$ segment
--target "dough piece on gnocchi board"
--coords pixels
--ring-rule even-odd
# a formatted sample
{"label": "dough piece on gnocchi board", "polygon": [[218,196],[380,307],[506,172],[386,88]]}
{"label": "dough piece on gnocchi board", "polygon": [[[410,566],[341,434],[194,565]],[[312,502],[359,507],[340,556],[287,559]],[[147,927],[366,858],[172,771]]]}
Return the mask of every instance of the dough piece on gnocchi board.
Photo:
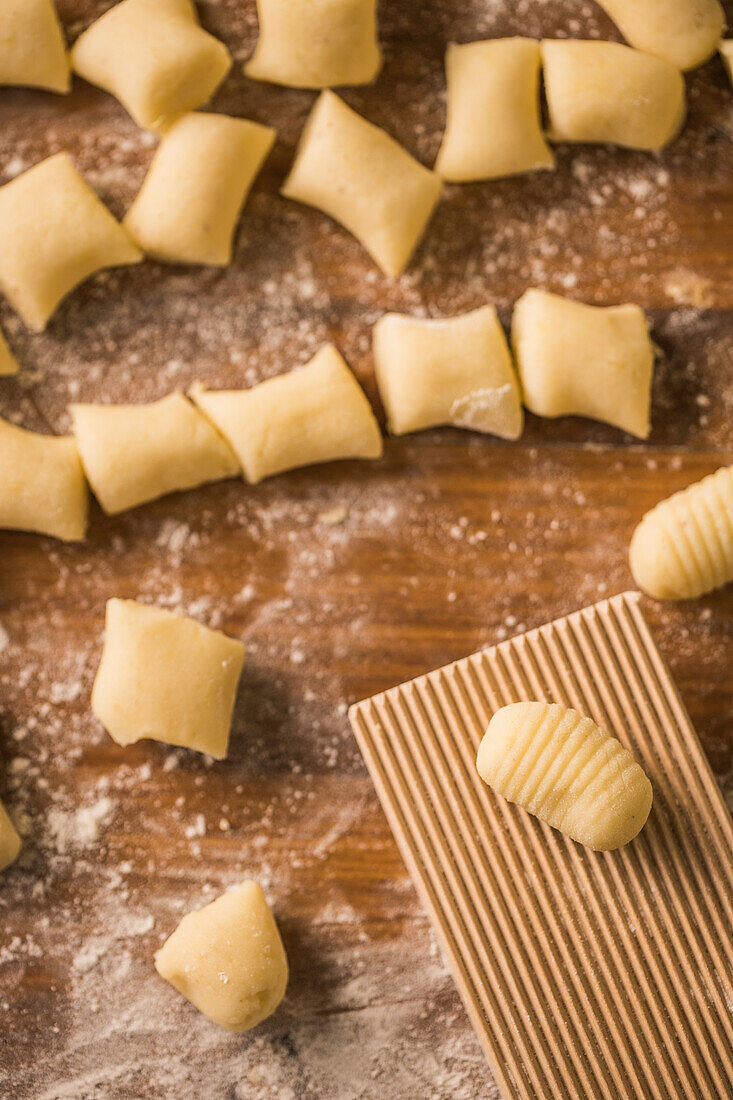
{"label": "dough piece on gnocchi board", "polygon": [[0,873],[16,860],[21,848],[21,839],[13,823],[1,802],[0,804]]}
{"label": "dough piece on gnocchi board", "polygon": [[92,712],[119,745],[128,745],[145,738],[204,752],[218,759],[226,757],[236,690],[244,659],[244,644],[182,615],[130,600],[110,599],[107,604],[103,653],[92,691]]}
{"label": "dough piece on gnocchi board", "polygon": [[88,491],[75,441],[72,437],[49,436],[24,430],[0,418],[0,528],[28,531],[48,535],[66,541],[77,541],[84,538],[88,511]]}
{"label": "dough piece on gnocchi board", "polygon": [[53,0],[0,0],[0,85],[35,87],[59,93],[68,93],[70,89],[70,68],[63,34]]}
{"label": "dough piece on gnocchi board", "polygon": [[251,79],[299,88],[319,89],[338,86],[367,84],[375,79],[381,66],[381,55],[377,35],[377,0],[257,0],[259,35],[254,53],[243,69]]}
{"label": "dough piece on gnocchi board", "polygon": [[[728,1002],[733,993],[733,826],[726,804],[639,606],[637,593],[610,599],[368,699],[350,710],[351,722],[395,836],[436,931],[466,1007],[504,1094],[528,1100],[617,1095],[629,1100],[659,1092],[667,1100],[688,1100],[709,1080],[711,1095],[733,1095],[733,1065],[717,1056],[728,1047]],[[554,700],[591,718],[629,750],[653,784],[654,800],[647,824],[627,849],[594,853],[488,791],[476,769],[476,753],[491,716],[505,705],[535,699]]]}
{"label": "dough piece on gnocchi board", "polygon": [[370,404],[354,376],[337,350],[331,345],[326,345],[303,367],[265,381],[247,390],[231,391],[208,391],[198,385],[191,390],[191,397],[225,438],[237,456],[247,481],[253,484],[281,472],[299,467],[348,458],[371,459],[381,457],[383,446],[381,433]]}
{"label": "dough piece on gnocchi board", "polygon": [[16,374],[20,368],[18,363],[6,341],[4,334],[0,330],[0,377],[4,377]]}
{"label": "dough piece on gnocchi board", "polygon": [[631,46],[663,59],[683,71],[698,67],[711,57],[717,48],[725,28],[725,14],[719,0],[643,0],[598,0],[600,5],[612,19]]}
{"label": "dough piece on gnocchi board", "polygon": [[390,430],[397,435],[439,425],[450,425],[493,434],[508,439],[517,439],[522,433],[523,418],[518,381],[505,335],[493,306],[484,306],[458,317],[435,320],[389,313],[379,320],[373,331],[375,371]]}
{"label": "dough piece on gnocchi board", "polygon": [[232,451],[206,418],[181,393],[174,393],[148,405],[70,405],[77,444],[87,478],[97,499],[107,514],[115,514],[170,493],[237,475],[241,469]]}
{"label": "dough piece on gnocchi board", "polygon": [[441,179],[418,162],[390,136],[355,112],[331,91],[324,91],[313,108],[301,138],[295,161],[281,191],[284,196],[315,207],[334,218],[358,239],[386,275],[395,277],[403,271],[423,234],[442,191]]}

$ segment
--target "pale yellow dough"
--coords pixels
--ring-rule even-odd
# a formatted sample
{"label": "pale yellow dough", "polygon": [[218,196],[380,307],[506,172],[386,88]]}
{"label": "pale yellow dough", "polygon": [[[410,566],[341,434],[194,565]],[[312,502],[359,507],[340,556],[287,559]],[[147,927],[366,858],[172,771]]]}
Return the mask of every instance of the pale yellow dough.
{"label": "pale yellow dough", "polygon": [[70,89],[70,68],[63,34],[53,0],[0,0],[0,85],[36,87],[59,93],[67,93]]}
{"label": "pale yellow dough", "polygon": [[552,141],[603,143],[650,151],[659,150],[678,134],[686,114],[685,83],[679,70],[667,62],[643,52],[616,43],[595,41],[545,40],[542,44],[545,87],[550,119],[550,136]]}
{"label": "pale yellow dough", "polygon": [[52,536],[65,541],[76,541],[85,538],[88,506],[88,491],[75,441],[70,437],[49,436],[27,431],[0,419],[0,528],[30,531]]}
{"label": "pale yellow dough", "polygon": [[21,839],[1,802],[0,805],[0,872],[15,861],[20,851],[21,845]]}
{"label": "pale yellow dough", "polygon": [[357,381],[336,349],[328,344],[322,348],[306,366],[263,382],[247,390],[210,392],[198,386],[191,391],[192,398],[222,434],[237,455],[247,481],[254,483],[280,472],[298,467],[347,458],[378,458],[382,452],[382,437],[370,405]]}
{"label": "pale yellow dough", "polygon": [[643,309],[633,304],[597,308],[535,289],[529,289],[516,304],[512,324],[512,342],[526,408],[540,416],[551,418],[570,415],[582,416],[608,423],[641,438],[646,438],[650,430],[651,385],[654,361],[654,353]]}
{"label": "pale yellow dough", "polygon": [[518,382],[505,336],[493,306],[485,306],[455,318],[433,320],[388,313],[375,325],[373,337],[375,368],[380,394],[387,414],[390,431],[398,435],[438,425],[448,424],[515,440],[522,434],[523,418]]}
{"label": "pale yellow dough", "polygon": [[720,42],[720,53],[726,68],[730,80],[733,85],[733,39]]}
{"label": "pale yellow dough", "polygon": [[145,129],[162,129],[176,117],[198,108],[211,98],[231,67],[231,58],[224,44],[200,28],[195,5],[189,0],[123,0],[109,9],[78,38],[71,51],[72,68],[85,80],[104,89],[118,99],[137,123]]}
{"label": "pale yellow dough", "polygon": [[69,155],[61,153],[42,161],[0,189],[0,288],[29,327],[42,332],[59,304],[76,286],[104,268],[141,262],[142,255],[122,228],[77,171]]}
{"label": "pale yellow dough", "polygon": [[225,265],[231,261],[233,237],[240,214],[252,184],[275,140],[276,130],[248,120],[213,114],[191,113],[176,121],[165,133],[141,189],[122,224],[145,253],[159,260],[174,263]]}
{"label": "pale yellow dough", "polygon": [[733,466],[728,466],[664,500],[646,514],[634,532],[630,548],[630,567],[637,585],[653,598],[677,600],[696,598],[733,581]]}
{"label": "pale yellow dough", "polygon": [[233,453],[204,416],[181,393],[173,393],[149,405],[72,405],[71,410],[76,440],[86,475],[96,497],[107,514],[115,514],[172,492],[183,490],[239,474],[240,467]]}
{"label": "pale yellow dough", "polygon": [[522,702],[503,707],[494,714],[478,751],[477,768],[481,777],[497,794],[518,805],[579,843],[597,851],[614,850],[630,842],[642,829],[649,815],[653,798],[652,785],[643,770],[624,746],[590,719],[560,705],[541,702]]}
{"label": "pale yellow dough", "polygon": [[616,24],[630,45],[662,59],[684,71],[696,68],[712,56],[718,46],[725,27],[725,14],[719,0],[598,0],[599,4]]}
{"label": "pale yellow dough", "polygon": [[516,37],[449,45],[446,55],[447,93],[447,120],[445,132],[434,170],[446,180],[459,182],[494,178],[554,167],[555,159],[543,135],[540,108],[540,45],[536,40]]}
{"label": "pale yellow dough", "polygon": [[16,374],[20,369],[19,364],[12,353],[2,332],[0,330],[0,377],[10,376]]}
{"label": "pale yellow dough", "polygon": [[202,908],[185,915],[176,929],[155,956],[156,970],[209,1019],[230,1031],[241,1032],[251,1029],[273,1013],[284,997],[288,979],[288,961],[275,920],[260,886],[252,881],[247,881]]}
{"label": "pale yellow dough", "polygon": [[220,759],[226,756],[237,685],[246,653],[242,643],[186,617],[130,600],[110,599],[107,604],[103,653],[92,692],[92,711],[116,743],[125,745],[148,739],[193,749]]}
{"label": "pale yellow dough", "polygon": [[406,266],[423,233],[441,193],[442,185],[439,177],[420,164],[389,135],[360,116],[331,91],[324,91],[315,104],[303,133],[295,161],[282,189],[284,196],[318,208],[342,224],[359,240],[387,276],[398,276]]}
{"label": "pale yellow dough", "polygon": [[369,83],[375,78],[381,66],[381,56],[377,36],[376,0],[257,0],[259,36],[254,53],[245,66],[245,73],[250,78],[293,87],[314,89],[343,85],[357,85]]}

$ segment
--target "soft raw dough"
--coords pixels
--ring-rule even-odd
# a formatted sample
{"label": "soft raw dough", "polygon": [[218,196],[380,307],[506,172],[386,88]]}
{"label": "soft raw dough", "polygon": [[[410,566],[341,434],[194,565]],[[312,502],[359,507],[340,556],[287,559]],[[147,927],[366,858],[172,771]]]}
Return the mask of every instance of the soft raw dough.
{"label": "soft raw dough", "polygon": [[178,614],[130,600],[110,599],[107,604],[103,653],[92,692],[92,711],[118,745],[127,745],[143,739],[151,739],[204,752],[218,759],[226,757],[236,690],[245,655],[243,643]]}
{"label": "soft raw dough", "polygon": [[681,129],[686,113],[685,86],[681,72],[668,62],[617,43],[594,41],[546,40],[542,43],[545,87],[550,119],[550,134],[552,141],[606,143],[642,150],[657,151],[673,139]]}
{"label": "soft raw dough", "polygon": [[506,339],[493,306],[485,306],[461,316],[436,320],[387,313],[375,326],[373,337],[376,377],[391,431],[398,435],[446,423],[515,440],[522,434],[523,418],[518,381]]}
{"label": "soft raw dough", "polygon": [[624,746],[588,718],[560,705],[541,702],[522,702],[503,707],[494,714],[478,751],[477,768],[482,779],[498,794],[528,811],[581,844],[597,851],[614,850],[631,841],[640,831],[648,818],[653,798],[652,785],[643,770]]}
{"label": "soft raw dough", "polygon": [[633,535],[630,550],[630,567],[637,585],[653,598],[677,600],[695,598],[733,581],[733,465],[723,468],[661,502],[644,516]]}
{"label": "soft raw dough", "polygon": [[13,355],[6,341],[2,332],[0,330],[0,377],[14,375],[19,371],[19,364]]}
{"label": "soft raw dough", "polygon": [[76,170],[70,157],[64,153],[59,153],[39,163],[0,189],[0,288],[30,328],[36,331],[42,331],[62,299],[83,281],[104,268],[141,262],[142,255],[123,229]]}
{"label": "soft raw dough", "polygon": [[0,804],[0,871],[2,871],[17,859],[21,846],[21,839],[1,802]]}
{"label": "soft raw dough", "polygon": [[370,405],[357,381],[336,349],[328,344],[322,348],[306,366],[263,382],[247,390],[210,392],[197,385],[191,392],[192,398],[222,434],[237,455],[247,481],[256,483],[267,477],[293,468],[345,458],[378,458],[382,453],[382,437]]}
{"label": "soft raw dough", "polygon": [[231,68],[231,58],[224,44],[201,28],[194,4],[189,0],[122,0],[107,11],[78,38],[71,51],[72,68],[81,76],[116,97],[140,126],[147,129],[162,129],[175,117],[196,109],[209,100]]}
{"label": "soft raw dough", "polygon": [[389,135],[360,116],[331,91],[323,91],[308,119],[292,169],[282,188],[282,195],[320,209],[344,226],[361,242],[385,274],[395,276],[400,274],[408,262],[440,197],[442,186],[440,178],[420,164]]}
{"label": "soft raw dough", "polygon": [[191,113],[176,121],[165,133],[141,189],[122,223],[145,253],[159,260],[175,263],[226,265],[231,261],[233,237],[240,214],[252,184],[275,140],[276,130],[248,120],[213,114]]}
{"label": "soft raw dough", "polygon": [[321,88],[369,83],[375,78],[381,66],[381,56],[377,36],[376,0],[257,0],[259,36],[254,53],[245,66],[245,73],[250,78],[298,88]]}
{"label": "soft raw dough", "polygon": [[725,27],[725,14],[719,0],[629,0],[597,0],[616,24],[630,45],[667,61],[681,70],[690,70],[704,63],[716,51]]}
{"label": "soft raw dough", "polygon": [[36,87],[60,93],[67,93],[70,89],[70,68],[63,34],[53,0],[0,0],[0,85]]}
{"label": "soft raw dough", "polygon": [[275,920],[260,886],[252,881],[247,881],[202,908],[185,915],[176,929],[155,956],[156,970],[207,1017],[228,1030],[242,1032],[251,1029],[273,1013],[284,997],[288,979],[287,958]]}
{"label": "soft raw dough", "polygon": [[650,430],[651,385],[654,361],[654,353],[644,312],[638,305],[628,304],[611,307],[596,307],[576,302],[536,289],[529,289],[516,304],[512,324],[512,341],[526,408],[538,415],[551,418],[569,415],[583,416],[608,423],[641,438],[646,438]]}
{"label": "soft raw dough", "polygon": [[240,472],[239,463],[230,449],[204,416],[181,393],[173,393],[149,405],[72,405],[71,410],[76,440],[86,475],[96,497],[107,514],[115,514],[167,494],[236,475]]}
{"label": "soft raw dough", "polygon": [[31,531],[52,536],[67,541],[82,540],[85,534],[88,508],[88,491],[75,441],[70,437],[47,436],[27,431],[0,419],[0,528]]}
{"label": "soft raw dough", "polygon": [[726,68],[731,84],[733,84],[733,39],[720,42],[720,53]]}
{"label": "soft raw dough", "polygon": [[555,159],[543,135],[540,107],[540,44],[534,39],[515,37],[448,46],[446,57],[447,91],[447,120],[445,132],[434,169],[444,179],[458,182],[497,178],[555,166]]}

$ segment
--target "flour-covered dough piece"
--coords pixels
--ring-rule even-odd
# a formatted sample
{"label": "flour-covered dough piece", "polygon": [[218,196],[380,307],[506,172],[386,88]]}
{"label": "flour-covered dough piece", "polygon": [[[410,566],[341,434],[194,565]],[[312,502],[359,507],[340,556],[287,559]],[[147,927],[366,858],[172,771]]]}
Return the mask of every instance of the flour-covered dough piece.
{"label": "flour-covered dough piece", "polygon": [[541,702],[522,702],[503,707],[494,714],[478,751],[477,768],[481,777],[497,794],[518,805],[581,844],[597,851],[614,850],[631,841],[640,831],[648,818],[653,798],[652,786],[644,771],[625,747],[590,719],[563,706]]}
{"label": "flour-covered dough piece", "polygon": [[733,38],[720,43],[720,53],[730,80],[733,85]]}
{"label": "flour-covered dough piece", "polygon": [[0,330],[0,378],[16,374],[20,368],[6,341],[2,332]]}
{"label": "flour-covered dough piece", "polygon": [[70,68],[63,34],[53,0],[0,0],[0,85],[35,87],[59,93],[67,93],[70,89]]}
{"label": "flour-covered dough piece", "polygon": [[597,0],[615,23],[631,46],[661,58],[684,71],[696,68],[710,58],[717,48],[725,27],[725,14],[719,0],[629,0]]}
{"label": "flour-covered dough piece", "polygon": [[139,125],[146,129],[162,129],[175,117],[194,110],[209,100],[231,68],[231,58],[224,44],[203,30],[199,23],[194,3],[189,0],[122,0],[107,11],[78,38],[71,51],[72,68],[84,79],[115,96]]}
{"label": "flour-covered dough piece", "polygon": [[181,393],[173,393],[149,405],[74,405],[70,407],[78,447],[86,475],[96,497],[107,514],[115,514],[170,493],[191,488],[238,474],[241,469],[232,451],[203,415]]}
{"label": "flour-covered dough piece", "polygon": [[550,119],[550,138],[557,142],[605,143],[642,150],[657,151],[671,141],[681,129],[686,114],[685,83],[680,71],[668,62],[617,43],[595,41],[545,40],[542,44],[545,87]]}
{"label": "flour-covered dough piece", "polygon": [[485,306],[458,317],[436,320],[387,313],[375,326],[373,338],[376,377],[391,431],[398,435],[434,426],[447,424],[493,434],[508,439],[518,439],[523,429],[523,417],[518,382],[505,336],[493,306]]}
{"label": "flour-covered dough piece", "polygon": [[536,289],[529,289],[516,304],[512,324],[512,342],[526,407],[536,415],[553,418],[570,415],[582,416],[608,423],[641,438],[646,438],[650,430],[651,385],[654,361],[654,353],[644,312],[638,305],[628,304],[610,307],[596,307],[576,302]]}
{"label": "flour-covered dough piece", "polygon": [[634,532],[630,549],[630,567],[637,585],[655,599],[679,600],[696,598],[733,581],[733,465],[723,468],[663,501],[646,514]]}
{"label": "flour-covered dough piece", "polygon": [[0,418],[0,528],[30,531],[52,536],[65,541],[76,541],[85,538],[88,506],[88,491],[75,441],[72,437],[48,436],[24,430]]}
{"label": "flour-covered dough piece", "polygon": [[237,685],[246,653],[242,643],[178,614],[130,600],[112,599],[107,602],[104,647],[92,694],[92,711],[116,743],[125,745],[148,739],[193,749],[220,759],[226,756]]}
{"label": "flour-covered dough piece", "polygon": [[191,392],[192,398],[222,434],[237,455],[247,481],[256,483],[267,477],[294,468],[346,458],[378,458],[382,453],[382,437],[371,407],[356,379],[334,346],[326,345],[303,367],[265,381],[247,390],[210,392],[197,385]]}
{"label": "flour-covered dough piece", "polygon": [[423,233],[441,193],[442,185],[439,177],[420,164],[389,135],[357,114],[332,92],[324,91],[317,101],[308,119],[294,164],[282,190],[284,196],[313,206],[329,215],[344,226],[359,240],[387,276],[398,276],[407,264]]}
{"label": "flour-covered dough piece", "polygon": [[20,851],[21,845],[21,839],[2,803],[0,803],[0,872],[15,861]]}
{"label": "flour-covered dough piece", "polygon": [[294,87],[315,89],[345,85],[357,85],[369,83],[375,78],[381,66],[381,56],[377,35],[376,0],[257,0],[259,36],[254,53],[245,66],[245,74],[253,79]]}
{"label": "flour-covered dough piece", "polygon": [[543,135],[540,107],[540,45],[536,40],[517,37],[448,45],[446,56],[447,94],[447,120],[445,132],[434,170],[445,179],[458,182],[489,179],[554,167],[555,159]]}
{"label": "flour-covered dough piece", "polygon": [[260,885],[250,880],[227,892],[209,904],[184,916],[179,925],[155,956],[155,965],[159,974],[168,981],[208,1018],[230,1031],[241,1032],[251,1029],[273,1013],[284,997],[288,979],[288,961],[275,920]]}
{"label": "flour-covered dough piece", "polygon": [[236,225],[252,184],[274,142],[276,132],[271,128],[243,119],[213,114],[191,113],[174,122],[163,137],[141,189],[122,224],[145,253],[159,260],[175,263],[225,265],[230,262]]}
{"label": "flour-covered dough piece", "polygon": [[0,188],[0,288],[29,327],[36,331],[42,331],[62,299],[87,278],[105,268],[141,262],[142,255],[124,230],[77,171],[69,155],[61,152],[41,162]]}

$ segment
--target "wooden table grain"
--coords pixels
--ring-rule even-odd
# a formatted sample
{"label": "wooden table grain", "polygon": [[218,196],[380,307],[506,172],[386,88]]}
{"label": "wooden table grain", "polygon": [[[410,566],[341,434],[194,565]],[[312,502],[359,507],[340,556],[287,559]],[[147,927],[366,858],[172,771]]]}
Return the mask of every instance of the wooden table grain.
{"label": "wooden table grain", "polygon": [[[314,95],[246,81],[240,69],[257,36],[254,0],[200,2],[202,22],[228,44],[237,62],[212,106],[277,126],[279,139],[247,205],[232,266],[224,271],[147,264],[102,275],[69,297],[44,335],[31,336],[3,303],[0,321],[25,369],[17,379],[0,380],[0,413],[31,429],[64,431],[69,401],[145,401],[202,379],[214,386],[246,385],[304,362],[326,339],[336,341],[377,405],[370,350],[370,327],[386,308],[441,316],[495,301],[506,324],[515,298],[531,284],[600,304],[634,300],[648,309],[658,350],[651,438],[643,444],[587,420],[529,421],[515,445],[447,429],[387,442],[384,459],[294,472],[251,489],[234,480],[172,497],[109,520],[94,506],[88,542],[72,547],[24,533],[0,533],[0,792],[26,835],[22,857],[0,883],[0,1096],[23,1100],[170,1098],[316,1100],[488,1100],[497,1094],[381,811],[345,718],[347,703],[630,586],[626,552],[633,526],[653,502],[733,459],[733,149],[733,96],[718,58],[688,77],[690,115],[684,134],[660,156],[591,147],[559,147],[557,173],[449,188],[409,269],[394,283],[382,277],[353,239],[319,213],[277,196]],[[248,649],[228,760],[219,763],[153,743],[118,748],[91,717],[88,698],[100,652],[105,600],[114,595],[179,608],[244,640]],[[345,99],[431,165],[444,123],[442,57],[446,42],[507,35],[617,37],[597,6],[578,0],[428,0],[422,4],[383,0],[379,7],[386,66],[374,87],[344,90]],[[182,915],[248,875],[261,881],[275,907],[293,967],[286,1003],[273,1019],[249,1035],[235,1037],[215,1028],[156,976],[151,955]],[[49,154],[65,148],[118,216],[128,208],[154,148],[113,99],[77,81],[69,98],[0,88],[0,181]],[[733,588],[691,604],[644,606],[724,790],[733,792]],[[105,0],[59,0],[70,39],[111,4]]]}

